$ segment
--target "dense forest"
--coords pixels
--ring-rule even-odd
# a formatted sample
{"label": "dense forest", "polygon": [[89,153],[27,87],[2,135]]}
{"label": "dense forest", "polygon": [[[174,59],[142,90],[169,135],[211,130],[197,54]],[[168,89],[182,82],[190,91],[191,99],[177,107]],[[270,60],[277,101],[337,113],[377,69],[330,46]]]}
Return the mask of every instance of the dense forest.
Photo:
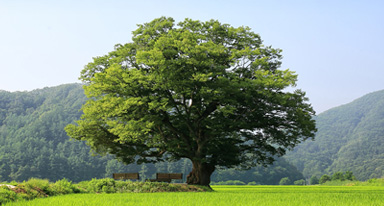
{"label": "dense forest", "polygon": [[[0,91],[0,181],[23,181],[32,177],[45,178],[54,181],[64,178],[77,182],[94,178],[111,177],[114,172],[139,172],[141,179],[154,178],[155,172],[178,172],[183,173],[184,177],[191,171],[191,164],[189,160],[182,160],[178,162],[136,165],[124,165],[115,160],[111,155],[102,157],[93,154],[85,143],[69,139],[63,128],[81,116],[80,108],[86,99],[81,84],[68,84],[55,87],[40,89],[29,92],[14,92]],[[260,184],[278,184],[281,178],[286,177],[294,181],[304,177],[297,169],[282,158],[278,158],[275,164],[266,168],[262,167],[256,167],[246,171],[222,169],[215,172],[212,177],[212,181],[240,180],[246,183],[253,182]]]}
{"label": "dense forest", "polygon": [[287,154],[286,158],[298,168],[307,178],[315,174],[319,177],[323,174],[331,174],[341,171],[352,171],[358,180],[366,180],[372,178],[379,178],[384,176],[384,90],[368,94],[348,104],[337,107],[320,114],[316,118],[318,130],[314,141],[306,141],[294,149],[294,151]]}

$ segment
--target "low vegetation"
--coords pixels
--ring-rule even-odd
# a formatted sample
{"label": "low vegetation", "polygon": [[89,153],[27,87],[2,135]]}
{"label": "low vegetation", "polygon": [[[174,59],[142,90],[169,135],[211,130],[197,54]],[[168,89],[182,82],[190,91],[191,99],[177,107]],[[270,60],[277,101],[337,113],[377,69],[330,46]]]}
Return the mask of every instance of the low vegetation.
{"label": "low vegetation", "polygon": [[54,183],[52,183],[45,179],[40,179],[32,178],[21,183],[14,182],[8,183],[0,183],[0,205],[7,202],[30,200],[37,198],[41,198],[62,195],[80,193],[142,193],[165,192],[196,192],[211,191],[211,189],[207,187],[182,184],[174,184],[155,182],[143,182],[137,181],[138,182],[127,181],[116,181],[110,178],[100,179],[93,179],[90,181],[85,181],[75,184],[65,179],[59,180]]}
{"label": "low vegetation", "polygon": [[322,185],[331,186],[382,186],[380,187],[384,186],[384,178],[374,178],[367,181],[361,182],[363,181],[350,180],[346,180],[342,181],[338,180],[334,181],[328,181],[322,184]]}
{"label": "low vegetation", "polygon": [[310,178],[310,184],[324,184],[328,182],[336,182],[353,181],[357,181],[356,177],[354,176],[353,172],[349,171],[345,171],[347,172],[336,172],[331,175],[331,176],[326,174],[322,175],[319,180],[317,176],[315,176],[315,175]]}

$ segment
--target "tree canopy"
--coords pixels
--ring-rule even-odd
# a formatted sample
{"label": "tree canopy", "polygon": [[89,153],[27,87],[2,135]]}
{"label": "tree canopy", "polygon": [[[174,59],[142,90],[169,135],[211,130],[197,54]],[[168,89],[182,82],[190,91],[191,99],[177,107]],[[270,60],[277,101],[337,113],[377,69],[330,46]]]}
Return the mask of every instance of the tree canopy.
{"label": "tree canopy", "polygon": [[85,93],[89,99],[82,109],[84,113],[81,119],[75,124],[68,125],[65,130],[73,138],[86,141],[97,152],[103,154],[109,153],[126,163],[153,162],[186,158],[191,159],[193,168],[187,179],[187,183],[194,184],[208,185],[213,171],[219,167],[237,167],[248,168],[257,164],[270,164],[276,156],[280,156],[299,143],[313,136],[315,131],[314,112],[303,91],[299,90],[290,93],[287,88],[294,87],[298,76],[290,70],[280,70],[282,50],[263,45],[260,36],[247,27],[235,27],[213,20],[204,22],[187,19],[175,25],[173,18],[162,17],[141,25],[133,33],[132,42],[116,45],[113,51],[104,56],[94,58],[82,71],[80,79],[85,82]]}

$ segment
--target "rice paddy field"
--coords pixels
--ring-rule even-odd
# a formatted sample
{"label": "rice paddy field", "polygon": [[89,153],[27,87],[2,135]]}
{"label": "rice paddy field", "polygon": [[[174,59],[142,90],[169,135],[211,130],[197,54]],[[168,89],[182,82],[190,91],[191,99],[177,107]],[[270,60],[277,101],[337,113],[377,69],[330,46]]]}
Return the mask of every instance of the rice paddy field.
{"label": "rice paddy field", "polygon": [[274,205],[293,206],[320,206],[318,205],[327,206],[333,205],[338,206],[375,206],[384,205],[384,187],[380,186],[213,186],[214,192],[178,192],[156,193],[123,193],[107,194],[103,193],[97,194],[74,194],[51,197],[22,202],[16,202],[5,204],[7,206],[43,206],[47,205],[52,206],[109,206],[132,205],[154,205],[158,206],[167,205],[194,205],[198,206],[203,205],[215,205],[219,206],[228,205],[255,205],[270,206]]}

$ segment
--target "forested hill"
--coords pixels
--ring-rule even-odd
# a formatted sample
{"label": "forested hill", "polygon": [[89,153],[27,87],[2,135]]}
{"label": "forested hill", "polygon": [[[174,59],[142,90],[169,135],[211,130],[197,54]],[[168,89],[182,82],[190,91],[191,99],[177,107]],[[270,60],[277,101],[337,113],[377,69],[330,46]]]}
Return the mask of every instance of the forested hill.
{"label": "forested hill", "polygon": [[75,180],[79,180],[86,177],[88,173],[97,176],[94,171],[103,169],[102,161],[97,158],[90,157],[88,154],[89,150],[80,142],[70,141],[63,128],[68,124],[79,118],[81,114],[79,110],[86,99],[80,84],[70,84],[51,88],[47,88],[36,90],[29,92],[12,92],[0,91],[0,180],[16,180],[21,181],[32,177],[47,178],[51,180],[55,180],[70,176],[76,177]]}
{"label": "forested hill", "polygon": [[[177,172],[184,173],[184,177],[191,171],[191,164],[189,160],[182,160],[177,162],[140,165],[130,165],[126,166],[119,163],[110,156],[104,157],[92,156],[89,151],[89,147],[82,142],[76,141],[70,141],[64,130],[65,126],[80,118],[81,114],[80,109],[86,100],[82,86],[78,84],[68,84],[55,87],[41,89],[28,92],[12,92],[0,91],[0,182],[13,180],[20,181],[26,180],[32,177],[45,178],[54,181],[65,178],[76,182],[93,178],[111,177],[114,172],[139,172],[142,179],[153,178],[156,172]],[[257,167],[248,171],[224,170],[218,171],[212,175],[212,181],[240,180],[246,182],[256,182],[260,184],[278,184],[281,178],[288,177],[293,181],[303,178],[302,174],[294,167],[281,158],[274,165],[267,168]]]}
{"label": "forested hill", "polygon": [[379,178],[384,176],[384,90],[368,94],[350,103],[327,111],[318,115],[316,119],[318,130],[314,141],[307,141],[296,147],[294,151],[289,153],[286,157],[291,162],[307,177],[314,175],[319,175],[327,173],[331,174],[338,171],[352,171],[359,180],[365,180],[371,178]]}

